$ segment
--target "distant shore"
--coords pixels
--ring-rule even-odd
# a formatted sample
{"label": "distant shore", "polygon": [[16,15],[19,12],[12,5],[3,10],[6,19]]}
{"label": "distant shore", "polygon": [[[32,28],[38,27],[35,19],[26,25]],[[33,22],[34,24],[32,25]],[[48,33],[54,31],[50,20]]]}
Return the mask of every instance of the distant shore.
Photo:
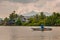
{"label": "distant shore", "polygon": [[[9,26],[11,27],[39,27],[41,26]],[[60,27],[60,26],[43,26],[46,27]],[[9,27],[8,25],[4,27]],[[5,25],[1,25],[0,27],[3,26]]]}
{"label": "distant shore", "polygon": [[40,12],[40,15],[38,14],[31,16],[25,16],[16,14],[16,12],[14,11],[8,16],[10,17],[5,17],[3,21],[0,17],[0,25],[3,26],[1,25],[5,26],[3,25],[8,26],[40,26],[42,24],[45,26],[60,26],[60,13],[54,12],[51,14],[53,15],[47,16],[43,13],[45,12]]}

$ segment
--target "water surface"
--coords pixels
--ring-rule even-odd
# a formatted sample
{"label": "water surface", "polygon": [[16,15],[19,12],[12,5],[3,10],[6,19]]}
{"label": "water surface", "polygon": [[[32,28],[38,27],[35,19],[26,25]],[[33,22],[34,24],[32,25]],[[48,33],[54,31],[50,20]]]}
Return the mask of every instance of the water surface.
{"label": "water surface", "polygon": [[52,31],[47,31],[41,32],[43,31],[34,31],[30,28],[32,27],[27,27],[23,26],[25,27],[19,26],[20,27],[16,26],[15,27],[13,26],[0,26],[0,40],[60,40],[60,27],[49,27],[52,28]]}

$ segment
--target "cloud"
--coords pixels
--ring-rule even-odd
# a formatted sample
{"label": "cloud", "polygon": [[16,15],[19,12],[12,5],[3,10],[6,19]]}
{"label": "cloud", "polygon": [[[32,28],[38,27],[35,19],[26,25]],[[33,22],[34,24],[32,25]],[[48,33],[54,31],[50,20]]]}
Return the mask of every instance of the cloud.
{"label": "cloud", "polygon": [[[23,14],[28,13],[32,11],[41,12],[41,11],[46,12],[55,12],[53,11],[58,12],[60,12],[59,9],[60,11],[60,0],[0,0],[0,17],[4,17],[9,16],[10,13],[12,13],[12,11],[16,10],[16,13],[21,14]],[[3,16],[3,14],[4,14],[4,15]]]}
{"label": "cloud", "polygon": [[17,6],[19,5],[14,4],[16,3],[7,2],[9,1],[4,1],[0,3],[0,17],[4,18],[5,17],[9,16],[9,14],[10,14],[19,7]]}
{"label": "cloud", "polygon": [[9,0],[15,2],[26,3],[30,3],[38,1],[39,0]]}
{"label": "cloud", "polygon": [[38,1],[39,0],[0,0],[1,1],[9,1],[14,2],[25,3],[30,3]]}
{"label": "cloud", "polygon": [[60,2],[58,3],[56,3],[56,7],[60,7]]}
{"label": "cloud", "polygon": [[48,2],[53,1],[55,0],[0,0],[0,2],[5,1],[15,2],[24,3],[33,3],[34,1],[34,3],[38,1],[47,1],[45,2],[50,1]]}
{"label": "cloud", "polygon": [[[33,10],[39,12],[39,11],[48,12],[60,12],[59,9],[60,11],[60,7],[56,6],[60,3],[60,0],[40,0],[35,3],[32,3],[26,4],[21,7],[19,5],[18,12],[18,13],[23,14],[29,12]],[[20,10],[22,11],[19,11]],[[26,12],[26,10],[27,10],[27,11]]]}

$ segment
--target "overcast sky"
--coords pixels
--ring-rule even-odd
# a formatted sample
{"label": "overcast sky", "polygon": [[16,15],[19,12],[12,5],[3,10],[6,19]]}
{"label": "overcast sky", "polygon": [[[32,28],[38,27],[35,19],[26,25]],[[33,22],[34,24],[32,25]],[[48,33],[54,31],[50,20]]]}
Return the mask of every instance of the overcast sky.
{"label": "overcast sky", "polygon": [[60,12],[60,0],[0,0],[0,17],[5,17],[9,16],[9,14],[13,12],[15,9],[18,14],[22,14],[27,13],[32,11],[39,12],[43,11],[44,12]]}

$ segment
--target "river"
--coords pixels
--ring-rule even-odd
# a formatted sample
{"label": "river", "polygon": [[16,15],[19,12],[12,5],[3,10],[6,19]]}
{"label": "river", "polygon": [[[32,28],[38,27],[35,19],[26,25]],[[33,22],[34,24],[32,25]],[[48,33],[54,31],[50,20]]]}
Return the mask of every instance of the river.
{"label": "river", "polygon": [[52,31],[42,31],[44,32],[40,31],[34,31],[31,29],[32,27],[19,26],[0,26],[0,40],[60,40],[60,27],[49,27],[52,28]]}

